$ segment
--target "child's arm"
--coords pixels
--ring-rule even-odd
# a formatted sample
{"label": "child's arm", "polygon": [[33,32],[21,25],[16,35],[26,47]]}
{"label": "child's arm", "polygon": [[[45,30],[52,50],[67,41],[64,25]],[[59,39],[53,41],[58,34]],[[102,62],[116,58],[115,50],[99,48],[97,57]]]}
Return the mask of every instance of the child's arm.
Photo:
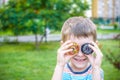
{"label": "child's arm", "polygon": [[93,77],[92,75],[92,80],[103,80],[103,77],[101,75],[101,67],[102,59],[103,55],[96,43],[92,42],[92,43],[94,46],[89,45],[89,47],[91,47],[94,51],[95,55],[90,54],[92,55],[87,55],[91,63],[93,71],[92,69],[92,71]]}
{"label": "child's arm", "polygon": [[53,75],[52,80],[62,80],[62,76],[63,70],[64,67],[57,65],[56,65]]}
{"label": "child's arm", "polygon": [[97,68],[95,68],[94,66],[92,73],[93,73],[92,80],[104,80],[102,74],[103,76],[102,69],[100,68],[95,67]]}
{"label": "child's arm", "polygon": [[70,52],[74,49],[70,49],[68,48],[74,44],[70,41],[66,41],[65,43],[61,45],[62,46],[58,49],[57,56],[57,62],[53,75],[52,80],[62,80],[62,76],[63,70],[65,65],[73,55],[66,55],[66,53]]}

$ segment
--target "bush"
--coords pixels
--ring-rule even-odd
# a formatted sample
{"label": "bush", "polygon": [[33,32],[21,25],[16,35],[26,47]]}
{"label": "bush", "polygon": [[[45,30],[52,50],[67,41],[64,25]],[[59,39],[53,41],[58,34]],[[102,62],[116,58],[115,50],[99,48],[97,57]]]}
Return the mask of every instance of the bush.
{"label": "bush", "polygon": [[118,28],[118,23],[115,22],[113,25],[115,30],[116,29]]}
{"label": "bush", "polygon": [[5,36],[3,40],[3,43],[8,44],[18,44],[19,43],[17,38],[16,38],[12,40],[10,40],[10,38],[6,36]]}
{"label": "bush", "polygon": [[113,66],[116,66],[114,67],[120,70],[120,53],[119,55],[120,49],[120,41],[118,40],[113,40],[115,41],[110,42],[112,41],[108,42],[106,43],[108,44],[101,44],[104,45],[103,48],[104,54],[106,58],[109,62],[113,64]]}
{"label": "bush", "polygon": [[104,55],[106,56],[106,57],[116,68],[120,70],[120,54],[115,54],[110,50],[109,49],[109,54]]}

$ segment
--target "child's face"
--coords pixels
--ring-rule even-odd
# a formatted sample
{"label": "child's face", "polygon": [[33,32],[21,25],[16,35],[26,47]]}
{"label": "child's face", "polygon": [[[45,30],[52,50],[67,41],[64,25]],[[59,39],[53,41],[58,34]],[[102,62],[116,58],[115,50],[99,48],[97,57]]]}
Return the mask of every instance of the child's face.
{"label": "child's face", "polygon": [[[73,68],[77,69],[81,69],[81,70],[86,68],[88,66],[89,62],[89,61],[86,55],[84,53],[83,54],[81,50],[79,50],[79,53],[75,55],[75,56],[70,59],[71,65]],[[80,49],[82,45],[86,43],[90,43],[94,40],[93,39],[92,37],[83,38],[85,37],[75,38],[71,37],[70,40],[72,40],[72,41],[77,43],[79,45]]]}

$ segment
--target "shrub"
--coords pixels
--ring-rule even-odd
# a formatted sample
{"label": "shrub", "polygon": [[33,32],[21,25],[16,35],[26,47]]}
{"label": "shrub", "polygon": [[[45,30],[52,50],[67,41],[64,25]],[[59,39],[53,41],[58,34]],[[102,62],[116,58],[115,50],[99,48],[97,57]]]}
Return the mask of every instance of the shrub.
{"label": "shrub", "polygon": [[119,55],[120,49],[120,41],[118,40],[114,40],[114,42],[108,42],[108,44],[105,44],[104,47],[104,54],[108,61],[115,66],[115,68],[119,69],[120,71],[120,53]]}
{"label": "shrub", "polygon": [[105,55],[108,60],[118,69],[120,70],[120,54],[114,54],[113,52],[109,50],[109,54],[107,54]]}
{"label": "shrub", "polygon": [[115,22],[113,25],[115,30],[116,29],[118,28],[118,23]]}

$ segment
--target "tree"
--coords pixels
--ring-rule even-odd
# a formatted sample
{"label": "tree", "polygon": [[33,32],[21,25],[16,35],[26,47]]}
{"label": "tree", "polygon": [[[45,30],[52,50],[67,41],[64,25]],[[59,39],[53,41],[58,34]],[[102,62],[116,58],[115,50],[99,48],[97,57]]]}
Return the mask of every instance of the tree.
{"label": "tree", "polygon": [[37,35],[38,34],[43,34],[45,30],[45,27],[49,26],[50,29],[59,30],[60,30],[62,25],[66,18],[67,18],[71,16],[80,16],[80,15],[84,16],[84,11],[90,8],[89,7],[89,6],[85,0],[84,1],[82,0],[9,0],[9,2],[8,4],[3,6],[0,10],[0,20],[2,27],[0,27],[3,31],[10,30],[16,35],[24,34],[28,32],[33,32],[31,33],[35,34],[36,44],[36,48],[38,44]]}

